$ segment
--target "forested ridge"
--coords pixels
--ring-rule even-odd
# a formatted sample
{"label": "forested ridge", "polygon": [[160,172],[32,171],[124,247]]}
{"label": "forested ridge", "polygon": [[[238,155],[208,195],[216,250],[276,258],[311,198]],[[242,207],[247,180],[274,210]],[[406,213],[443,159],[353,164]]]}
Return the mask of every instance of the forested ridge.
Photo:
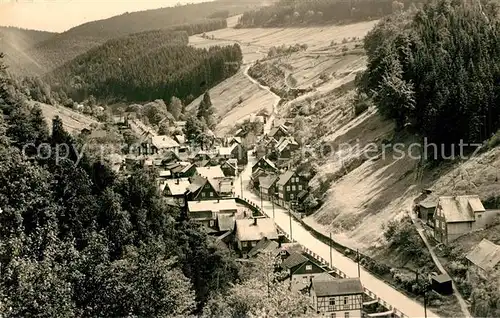
{"label": "forested ridge", "polygon": [[232,75],[237,71],[242,60],[242,53],[239,45],[223,47],[212,47],[208,49],[197,49],[186,45],[188,41],[187,32],[164,30],[158,30],[131,35],[126,37],[112,40],[81,55],[50,73],[45,80],[52,85],[53,91],[61,90],[75,101],[81,101],[91,95],[99,99],[137,101],[148,101],[156,99],[170,100],[174,96],[188,102],[223,80]]}
{"label": "forested ridge", "polygon": [[[70,30],[66,32],[58,34],[45,41],[38,43],[29,50],[25,54],[33,59],[35,65],[28,65],[33,72],[18,70],[16,73],[24,75],[31,75],[35,74],[40,75],[71,60],[79,55],[84,53],[104,43],[109,40],[126,36],[130,34],[139,33],[156,30],[175,31],[186,31],[188,35],[206,32],[224,28],[228,25],[226,19],[205,19],[201,20],[192,20],[188,23],[172,23],[172,20],[166,21],[161,25],[155,24],[148,20],[144,21],[148,23],[132,24],[136,27],[125,26],[117,27],[118,29],[101,27],[79,32]],[[90,22],[86,24],[93,25],[98,22]]]}
{"label": "forested ridge", "polygon": [[402,0],[398,1],[390,0],[312,0],[305,1],[301,0],[281,0],[272,6],[260,8],[259,9],[246,12],[240,17],[237,27],[243,28],[258,27],[282,27],[315,25],[345,23],[349,23],[377,19],[408,7],[412,3],[424,2],[422,1]]}
{"label": "forested ridge", "polygon": [[[82,150],[83,137],[74,138],[64,131],[60,120],[54,119],[52,135],[48,130],[39,108],[27,106],[21,93],[15,91],[2,73],[0,80],[0,108],[7,119],[0,115],[0,223],[0,263],[2,271],[0,278],[0,312],[3,317],[35,316],[48,317],[156,316],[161,317],[192,314],[200,310],[213,292],[222,291],[238,277],[238,267],[228,254],[219,250],[197,225],[182,219],[178,211],[164,204],[157,189],[154,175],[140,169],[127,178],[116,175],[102,162],[86,152],[81,160],[73,149],[68,158],[57,161],[54,152],[56,147],[63,144]],[[48,145],[42,153],[47,156],[35,156],[33,147],[26,148],[25,157],[21,150],[28,143]]]}
{"label": "forested ridge", "polygon": [[500,76],[500,25],[498,15],[498,6],[491,2],[470,2],[441,0],[428,3],[421,9],[417,9],[385,19],[374,28],[365,39],[365,47],[368,57],[368,66],[366,71],[358,81],[358,86],[361,92],[373,98],[380,111],[387,116],[394,119],[398,128],[410,127],[433,142],[446,144],[458,143],[461,138],[466,143],[480,142],[490,137],[500,127],[500,86],[498,80]]}
{"label": "forested ridge", "polygon": [[[0,56],[0,223],[0,316],[5,317],[178,317],[200,316],[207,317],[238,317],[266,315],[288,317],[307,313],[308,301],[305,296],[288,292],[288,282],[281,282],[274,278],[274,265],[271,259],[261,259],[243,266],[238,264],[229,250],[221,248],[199,225],[188,220],[178,210],[167,205],[158,190],[155,171],[137,169],[128,176],[115,174],[96,151],[100,142],[91,140],[84,134],[72,136],[65,132],[60,119],[54,117],[51,134],[38,106],[29,106],[24,95],[6,75]],[[59,157],[55,156],[56,149],[63,149],[63,145],[69,146],[70,152],[61,151]],[[34,148],[43,144],[38,154]]]}

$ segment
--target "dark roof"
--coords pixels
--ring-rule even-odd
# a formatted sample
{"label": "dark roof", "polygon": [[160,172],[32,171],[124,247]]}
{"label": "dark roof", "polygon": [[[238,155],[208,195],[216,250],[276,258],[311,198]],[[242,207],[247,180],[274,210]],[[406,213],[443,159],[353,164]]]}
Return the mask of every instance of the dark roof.
{"label": "dark roof", "polygon": [[301,191],[297,194],[297,198],[300,199],[305,198],[307,196],[308,192],[307,190],[303,190]]}
{"label": "dark roof", "polygon": [[294,176],[295,172],[290,170],[287,171],[280,175],[278,182],[277,180],[277,185],[284,185]]}
{"label": "dark roof", "polygon": [[364,289],[359,278],[345,278],[341,279],[337,279],[333,280],[329,279],[313,280],[312,283],[312,288],[314,290],[316,297],[331,296],[335,296],[356,294],[360,294],[364,293]]}
{"label": "dark roof", "polygon": [[257,180],[259,177],[268,174],[265,171],[259,168],[253,173],[252,172],[251,179],[253,180]]}
{"label": "dark roof", "polygon": [[256,245],[256,246],[251,249],[248,254],[248,256],[252,257],[258,254],[259,252],[267,250],[270,251],[274,251],[279,245],[277,242],[270,240],[265,237],[259,241]]}
{"label": "dark roof", "polygon": [[310,260],[303,255],[299,253],[293,253],[281,263],[281,267],[285,269],[290,269],[296,266],[304,263]]}
{"label": "dark roof", "polygon": [[225,166],[229,166],[231,168],[236,170],[236,168],[232,163],[227,160],[221,164],[221,167],[227,165]]}
{"label": "dark roof", "polygon": [[280,129],[283,133],[287,134],[288,132],[286,128],[284,126],[280,125],[280,126],[275,127],[270,130],[269,135],[269,136],[274,137],[274,136]]}
{"label": "dark roof", "polygon": [[208,165],[210,161],[211,160],[200,160],[202,161],[198,161],[194,164],[198,167],[204,167]]}
{"label": "dark roof", "polygon": [[181,171],[181,173],[185,173],[190,170],[193,166],[194,167],[196,166],[193,164],[188,164],[190,165],[186,165]]}

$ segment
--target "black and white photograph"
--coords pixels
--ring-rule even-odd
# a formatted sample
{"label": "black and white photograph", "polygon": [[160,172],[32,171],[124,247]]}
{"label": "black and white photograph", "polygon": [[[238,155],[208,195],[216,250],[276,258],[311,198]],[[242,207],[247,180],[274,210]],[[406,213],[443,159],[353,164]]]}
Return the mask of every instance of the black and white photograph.
{"label": "black and white photograph", "polygon": [[0,0],[0,318],[34,317],[81,318],[171,318],[462,318],[500,318],[500,0]]}

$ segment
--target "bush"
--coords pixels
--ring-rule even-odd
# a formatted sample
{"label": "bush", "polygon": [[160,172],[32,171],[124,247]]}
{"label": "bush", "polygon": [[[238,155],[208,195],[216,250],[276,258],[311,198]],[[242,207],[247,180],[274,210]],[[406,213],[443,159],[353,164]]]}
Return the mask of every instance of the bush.
{"label": "bush", "polygon": [[411,259],[419,259],[423,254],[424,245],[419,235],[413,225],[409,217],[405,217],[400,221],[389,221],[385,227],[383,235],[389,243],[389,247],[393,247],[401,252],[406,256]]}

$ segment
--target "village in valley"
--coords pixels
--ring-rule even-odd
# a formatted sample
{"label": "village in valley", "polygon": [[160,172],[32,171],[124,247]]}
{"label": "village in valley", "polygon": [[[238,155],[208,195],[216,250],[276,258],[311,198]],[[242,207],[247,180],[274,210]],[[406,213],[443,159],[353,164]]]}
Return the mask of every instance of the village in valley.
{"label": "village in valley", "polygon": [[[135,169],[145,169],[156,174],[157,186],[166,204],[179,209],[185,217],[202,225],[205,231],[216,239],[219,246],[234,252],[242,262],[250,261],[263,253],[273,256],[277,270],[284,270],[288,275],[282,279],[290,282],[290,292],[304,293],[310,297],[314,311],[334,317],[360,317],[364,315],[376,317],[404,314],[362,285],[360,278],[360,257],[355,250],[349,266],[357,268],[357,279],[335,267],[335,262],[332,258],[332,250],[345,253],[349,248],[332,247],[331,237],[322,239],[329,247],[329,260],[293,239],[294,227],[304,226],[300,221],[306,214],[317,209],[318,201],[309,184],[311,176],[306,169],[299,169],[291,163],[301,151],[299,144],[289,131],[290,122],[279,119],[269,119],[270,115],[254,116],[252,129],[239,125],[229,136],[217,137],[210,131],[203,145],[190,143],[184,133],[186,122],[172,120],[170,124],[172,135],[158,135],[150,129],[138,129],[133,112],[114,117],[115,126],[122,131],[131,129],[142,134],[140,142],[129,148],[125,156],[114,156],[111,164],[116,173],[126,174]],[[494,225],[500,212],[495,209],[485,209],[478,195],[436,196],[430,188],[415,198],[411,219],[435,261],[440,262],[429,241],[445,246],[458,238]],[[500,247],[484,238],[467,256],[468,264],[486,275],[500,263]],[[453,294],[452,279],[443,267],[441,273],[432,272],[421,278],[428,293],[432,290],[446,297]],[[274,220],[277,210],[288,218],[284,224]],[[306,229],[316,234],[314,229]]]}
{"label": "village in valley", "polygon": [[[497,93],[500,47],[495,40],[500,24],[488,30],[482,18],[495,14],[475,4],[444,1],[333,1],[269,0],[236,1],[217,0],[121,15],[79,26],[64,32],[37,35],[48,40],[27,47],[37,63],[13,56],[21,29],[0,29],[11,36],[7,57],[9,68],[4,68],[0,57],[0,149],[10,149],[0,168],[20,174],[4,178],[0,211],[9,243],[0,249],[6,261],[0,267],[11,292],[21,295],[0,303],[0,312],[23,312],[25,302],[38,304],[26,311],[36,313],[39,300],[26,301],[22,298],[60,286],[73,288],[72,299],[53,312],[79,313],[66,317],[107,313],[111,315],[213,317],[220,315],[254,317],[327,317],[331,318],[378,317],[495,317],[500,315],[500,203],[498,172],[500,168],[500,113]],[[64,279],[32,291],[19,282],[35,280],[31,265],[40,261],[39,275],[53,278],[64,267]],[[459,158],[454,152],[457,141],[477,141],[478,151]],[[441,144],[441,157],[422,157],[422,139]],[[40,145],[46,145],[56,157],[40,158]],[[63,160],[57,157],[63,144],[72,146]],[[472,52],[480,40],[494,48]],[[18,205],[17,192],[35,194]],[[155,280],[157,267],[161,287],[140,284]],[[104,285],[106,301],[92,297]],[[404,145],[408,153],[398,157],[395,145]],[[155,306],[158,296],[176,302]],[[23,245],[23,257],[17,254],[17,244]],[[450,56],[461,62],[449,67]],[[25,153],[30,144],[38,153]],[[101,254],[93,266],[86,263]],[[56,238],[51,245],[39,242]],[[37,208],[45,195],[49,200]],[[38,190],[36,178],[43,180]]]}

